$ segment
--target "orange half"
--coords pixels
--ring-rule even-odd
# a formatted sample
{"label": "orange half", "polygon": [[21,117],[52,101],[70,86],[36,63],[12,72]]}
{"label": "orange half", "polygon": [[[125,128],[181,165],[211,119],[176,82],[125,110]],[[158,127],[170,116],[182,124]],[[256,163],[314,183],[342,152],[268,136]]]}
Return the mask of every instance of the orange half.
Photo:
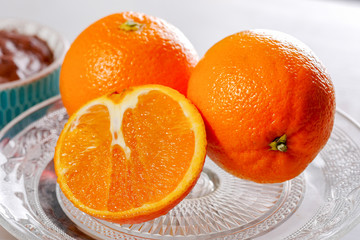
{"label": "orange half", "polygon": [[72,115],[62,132],[58,140],[54,157],[55,169],[60,187],[68,199],[78,208],[88,214],[101,219],[119,223],[138,223],[155,218],[166,213],[182,200],[190,191],[195,184],[202,170],[206,152],[206,135],[203,121],[198,111],[182,94],[170,88],[158,85],[145,85],[128,89],[119,94],[114,93],[92,100]]}

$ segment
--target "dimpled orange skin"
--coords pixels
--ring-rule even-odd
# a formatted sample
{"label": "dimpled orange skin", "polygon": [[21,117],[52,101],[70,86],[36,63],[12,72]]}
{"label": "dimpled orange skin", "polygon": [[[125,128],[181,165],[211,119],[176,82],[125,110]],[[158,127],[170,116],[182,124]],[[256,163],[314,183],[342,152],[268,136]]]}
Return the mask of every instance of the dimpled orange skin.
{"label": "dimpled orange skin", "polygon": [[[333,127],[335,110],[335,98],[334,89],[330,77],[323,66],[308,47],[294,38],[279,32],[264,30],[253,30],[238,33],[225,38],[211,47],[199,62],[194,71],[189,82],[188,97],[199,109],[205,121],[208,141],[207,153],[211,159],[224,169],[238,177],[260,183],[274,183],[289,180],[299,175],[316,156],[326,143],[331,133]],[[270,150],[269,144],[285,134],[287,138],[286,143],[287,151]]]}
{"label": "dimpled orange skin", "polygon": [[[171,87],[186,95],[187,85],[190,75],[198,60],[197,54],[190,42],[178,29],[161,19],[136,12],[122,12],[102,18],[88,27],[75,39],[65,57],[60,74],[60,91],[64,105],[70,115],[87,102],[93,99],[115,91],[119,92],[128,87],[147,84],[159,84]],[[123,30],[120,26],[130,20],[140,24],[139,29]]]}

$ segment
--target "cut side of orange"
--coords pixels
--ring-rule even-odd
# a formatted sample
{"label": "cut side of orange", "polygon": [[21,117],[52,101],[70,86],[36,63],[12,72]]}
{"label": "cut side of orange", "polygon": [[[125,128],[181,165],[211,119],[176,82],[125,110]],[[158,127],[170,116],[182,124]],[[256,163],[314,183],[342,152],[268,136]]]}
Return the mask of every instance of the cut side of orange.
{"label": "cut side of orange", "polygon": [[118,223],[137,223],[153,219],[166,213],[182,200],[190,191],[195,184],[202,170],[206,152],[206,135],[203,121],[197,109],[181,94],[170,88],[159,85],[146,85],[127,89],[121,93],[113,93],[93,100],[85,105],[72,115],[62,132],[58,140],[54,157],[55,169],[60,187],[68,199],[78,208],[88,214],[98,218]]}

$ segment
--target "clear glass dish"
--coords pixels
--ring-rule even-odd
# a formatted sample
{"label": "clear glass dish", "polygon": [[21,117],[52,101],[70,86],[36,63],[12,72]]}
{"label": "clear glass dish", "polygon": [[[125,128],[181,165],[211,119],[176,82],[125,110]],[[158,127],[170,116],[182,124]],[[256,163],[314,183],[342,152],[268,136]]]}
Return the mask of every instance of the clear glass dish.
{"label": "clear glass dish", "polygon": [[120,225],[108,223],[91,217],[76,209],[62,194],[56,183],[52,160],[58,136],[68,117],[58,96],[36,106],[18,117],[0,132],[0,224],[18,239],[199,239],[338,239],[355,226],[360,220],[360,126],[341,112],[337,112],[334,129],[330,139],[326,146],[302,175],[290,181],[279,184],[257,184],[232,177],[216,166],[211,160],[207,158],[202,176],[193,190],[183,201],[166,215],[145,223],[132,225]]}

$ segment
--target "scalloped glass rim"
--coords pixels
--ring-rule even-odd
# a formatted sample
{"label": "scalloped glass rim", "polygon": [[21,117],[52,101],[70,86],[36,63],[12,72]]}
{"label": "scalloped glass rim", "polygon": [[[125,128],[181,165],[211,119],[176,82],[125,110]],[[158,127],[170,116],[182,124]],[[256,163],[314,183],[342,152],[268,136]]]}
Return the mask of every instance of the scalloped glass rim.
{"label": "scalloped glass rim", "polygon": [[[360,125],[353,120],[343,112],[338,110],[336,114],[334,133],[332,146],[323,148],[325,149],[319,154],[328,157],[329,165],[323,161],[317,163],[323,172],[327,172],[325,179],[327,184],[324,193],[324,202],[312,215],[305,224],[303,224],[295,231],[290,234],[280,237],[287,239],[331,239],[338,238],[344,235],[360,222],[360,151]],[[0,131],[0,149],[2,145],[4,138],[9,137],[11,138],[28,130],[28,126],[38,120],[62,108],[60,97],[56,96],[30,109],[19,116]],[[29,235],[28,229],[18,223],[8,214],[0,213],[0,221],[1,225],[17,238],[24,239],[43,239],[33,235]],[[40,222],[31,228],[36,232],[43,230],[45,235],[50,239],[56,239],[56,236],[61,236],[66,239],[72,239],[55,226],[49,221],[50,226],[45,227]],[[346,163],[351,160],[351,165],[339,171],[339,166],[333,166],[338,162]],[[343,147],[339,154],[338,146]],[[7,204],[3,202],[0,202],[1,207]],[[2,160],[4,155],[0,154],[0,160]],[[53,229],[50,235],[49,228]],[[264,237],[268,237],[267,233]],[[274,229],[275,232],[279,229]]]}

